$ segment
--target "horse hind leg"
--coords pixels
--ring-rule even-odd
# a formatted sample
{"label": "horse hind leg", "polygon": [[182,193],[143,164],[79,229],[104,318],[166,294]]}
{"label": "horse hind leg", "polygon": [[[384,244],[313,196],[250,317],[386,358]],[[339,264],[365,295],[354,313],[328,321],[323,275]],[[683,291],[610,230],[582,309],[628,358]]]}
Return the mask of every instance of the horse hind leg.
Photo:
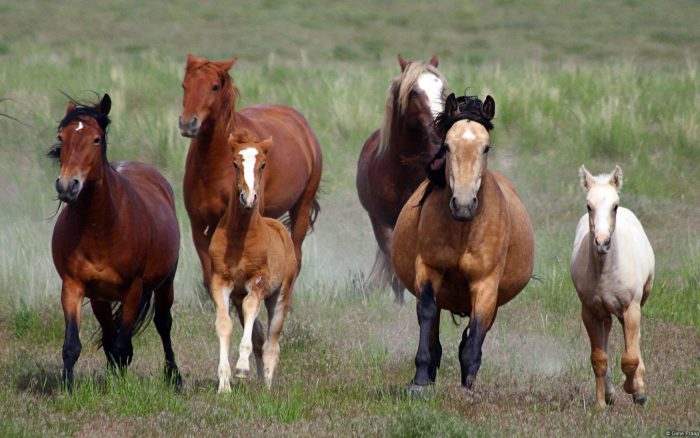
{"label": "horse hind leg", "polygon": [[167,382],[174,384],[176,388],[182,388],[182,378],[179,372],[175,359],[175,355],[172,346],[171,332],[172,324],[172,319],[171,310],[174,299],[174,290],[173,286],[174,276],[174,272],[159,288],[154,291],[154,323],[162,342],[165,357],[164,374]]}
{"label": "horse hind leg", "polygon": [[279,292],[268,298],[265,302],[268,315],[268,337],[263,346],[264,377],[267,388],[271,388],[272,380],[277,366],[279,362],[280,349],[279,340],[281,334],[288,310],[289,298],[291,296],[293,284],[283,285]]}
{"label": "horse hind leg", "polygon": [[113,319],[112,310],[112,306],[109,302],[96,299],[91,299],[90,302],[92,310],[101,328],[101,337],[98,342],[103,348],[109,368],[114,368],[115,364],[114,355],[114,345],[117,332]]}
{"label": "horse hind leg", "polygon": [[641,355],[640,343],[641,321],[641,308],[638,302],[633,302],[626,310],[623,315],[623,326],[625,342],[625,350],[621,359],[622,370],[626,376],[626,380],[623,387],[626,392],[632,395],[634,403],[642,405],[646,402],[646,398],[644,382],[645,367]]}
{"label": "horse hind leg", "polygon": [[373,268],[368,280],[368,284],[385,284],[388,280],[394,293],[394,303],[400,305],[404,305],[404,288],[400,281],[396,275],[391,264],[390,250],[391,242],[393,235],[393,229],[380,223],[376,218],[370,216],[370,221],[379,247]]}
{"label": "horse hind leg", "polygon": [[297,262],[297,273],[299,273],[302,265],[302,244],[320,209],[316,197],[320,179],[320,175],[319,178],[310,181],[300,198],[290,211],[291,236]]}
{"label": "horse hind leg", "polygon": [[113,350],[115,362],[120,371],[125,372],[133,357],[133,349],[132,338],[137,326],[139,326],[145,316],[146,308],[150,303],[141,299],[148,298],[144,295],[142,279],[137,279],[130,286],[121,304],[121,308],[117,312],[116,317],[119,317],[120,321],[118,332]]}

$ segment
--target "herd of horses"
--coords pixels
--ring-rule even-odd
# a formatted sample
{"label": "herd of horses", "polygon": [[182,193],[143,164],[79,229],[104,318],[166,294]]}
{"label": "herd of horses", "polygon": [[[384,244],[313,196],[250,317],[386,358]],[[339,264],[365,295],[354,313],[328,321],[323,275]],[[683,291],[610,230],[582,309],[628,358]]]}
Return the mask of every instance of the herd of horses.
{"label": "herd of horses", "polygon": [[[428,61],[407,61],[398,56],[401,73],[390,85],[380,128],[366,140],[357,163],[357,192],[372,226],[379,249],[368,282],[375,286],[391,285],[397,303],[403,303],[404,286],[417,298],[419,339],[410,394],[418,395],[435,382],[442,355],[439,333],[441,309],[470,319],[459,346],[462,386],[471,389],[479,369],[485,337],[494,323],[498,308],[513,299],[531,280],[534,263],[534,229],[516,187],[504,176],[487,167],[495,109],[493,97],[445,96],[447,85],[435,55]],[[220,346],[218,373],[220,393],[232,390],[229,350],[233,328],[229,307],[233,304],[243,328],[235,376],[244,379],[250,374],[250,354],[254,355],[258,374],[269,388],[281,354],[279,340],[302,261],[302,244],[320,212],[317,196],[322,170],[322,149],[304,116],[284,105],[254,105],[236,112],[238,92],[228,72],[237,60],[214,61],[189,55],[186,63],[179,131],[191,140],[185,166],[183,193],[193,241],[202,266],[203,282],[216,307],[216,330]],[[62,377],[68,390],[73,391],[73,369],[82,349],[79,334],[82,302],[87,297],[101,328],[100,342],[109,366],[124,371],[133,358],[132,338],[152,316],[165,352],[165,377],[177,387],[183,385],[171,344],[173,282],[178,262],[180,238],[172,187],[155,169],[138,162],[108,162],[106,155],[111,100],[106,93],[96,105],[70,101],[49,154],[61,164],[56,186],[59,200],[66,204],[55,223],[52,242],[53,261],[62,281],[61,300],[65,318]],[[596,400],[601,407],[613,402],[613,387],[607,357],[608,338],[613,314],[623,324],[625,344],[621,367],[626,376],[624,388],[637,404],[645,403],[644,367],[639,346],[641,311],[654,281],[654,255],[642,226],[631,211],[618,207],[623,170],[595,177],[581,166],[580,175],[588,209],[578,224],[571,262],[572,279],[582,303],[582,318],[590,338],[592,365],[596,379]],[[263,301],[267,310],[267,330],[257,318]]]}

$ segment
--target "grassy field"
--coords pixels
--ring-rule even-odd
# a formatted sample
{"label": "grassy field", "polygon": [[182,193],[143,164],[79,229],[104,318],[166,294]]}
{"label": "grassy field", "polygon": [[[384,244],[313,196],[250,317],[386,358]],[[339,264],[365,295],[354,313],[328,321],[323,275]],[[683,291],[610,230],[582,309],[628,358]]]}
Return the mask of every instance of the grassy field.
{"label": "grassy field", "polygon": [[[700,150],[699,4],[694,1],[627,1],[614,5],[598,0],[565,4],[543,0],[532,2],[367,2],[270,1],[148,2],[0,2],[0,99],[0,111],[23,122],[0,118],[0,435],[289,435],[426,436],[561,435],[576,430],[587,436],[661,436],[668,430],[700,430],[700,190],[697,185]],[[437,54],[451,91],[495,96],[497,116],[491,165],[516,182],[536,227],[536,280],[501,311],[487,339],[476,391],[468,394],[459,387],[458,342],[466,321],[457,326],[445,315],[442,322],[444,356],[434,397],[424,400],[410,400],[404,391],[412,375],[418,331],[412,297],[404,308],[393,306],[390,292],[367,290],[362,285],[376,251],[370,227],[355,194],[354,180],[357,155],[366,137],[379,125],[386,87],[397,73],[396,52],[409,59]],[[319,228],[304,243],[304,267],[282,340],[281,363],[272,392],[256,381],[240,382],[229,396],[215,394],[218,346],[212,305],[200,286],[200,268],[193,250],[180,188],[188,142],[177,131],[185,57],[188,51],[213,58],[240,56],[232,75],[242,94],[240,107],[255,103],[285,103],[302,110],[319,138],[325,155]],[[113,100],[108,158],[145,160],[164,172],[175,188],[183,240],[174,311],[174,346],[185,381],[183,393],[175,394],[161,382],[162,347],[153,327],[135,340],[135,360],[126,378],[105,374],[103,353],[87,341],[97,325],[87,306],[82,329],[84,350],[76,366],[77,388],[73,397],[61,392],[59,383],[63,321],[59,300],[60,283],[50,259],[50,237],[57,205],[53,185],[58,169],[45,155],[67,103],[60,91],[85,100],[95,100],[94,92],[108,92]],[[588,342],[580,318],[580,305],[569,278],[568,263],[576,221],[586,208],[576,169],[583,163],[596,174],[620,164],[626,173],[621,203],[638,213],[657,254],[656,284],[644,311],[642,342],[650,400],[644,408],[635,407],[622,390],[622,332],[614,325],[611,356],[619,402],[606,411],[596,410]],[[241,331],[236,324],[233,352]]]}

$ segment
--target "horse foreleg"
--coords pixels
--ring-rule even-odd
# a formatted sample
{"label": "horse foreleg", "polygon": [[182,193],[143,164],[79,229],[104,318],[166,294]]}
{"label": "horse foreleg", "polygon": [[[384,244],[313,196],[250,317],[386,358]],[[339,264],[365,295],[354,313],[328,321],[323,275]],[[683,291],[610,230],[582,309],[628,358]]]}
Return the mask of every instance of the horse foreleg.
{"label": "horse foreleg", "polygon": [[101,327],[102,334],[101,341],[103,350],[110,368],[115,366],[113,352],[114,344],[117,332],[113,322],[112,307],[110,303],[96,299],[91,299],[90,302],[93,312]]}
{"label": "horse foreleg", "polygon": [[154,323],[161,339],[163,347],[165,359],[164,374],[167,381],[174,384],[179,389],[182,385],[182,379],[175,361],[175,356],[172,347],[171,333],[172,323],[171,309],[174,301],[174,290],[173,286],[174,272],[159,288],[154,291]]}
{"label": "horse foreleg", "polygon": [[243,378],[247,378],[250,369],[249,360],[250,355],[253,349],[252,338],[254,324],[258,316],[264,292],[263,286],[264,282],[261,277],[256,277],[247,287],[248,293],[243,300],[242,305],[242,309],[244,324],[243,332],[239,348],[239,357],[236,366],[236,377]]}
{"label": "horse foreleg", "polygon": [[62,352],[63,365],[62,376],[63,381],[68,391],[72,393],[73,385],[73,369],[76,362],[80,355],[82,346],[80,340],[79,334],[81,310],[82,303],[85,293],[84,285],[65,277],[62,285],[61,297],[61,301],[64,314],[65,326],[65,334]]}
{"label": "horse foreleg", "polygon": [[194,245],[202,267],[203,285],[207,291],[211,294],[211,284],[212,270],[211,259],[209,253],[209,248],[211,241],[211,237],[214,232],[214,226],[209,229],[196,226],[192,223],[191,227]]}
{"label": "horse foreleg", "polygon": [[625,342],[625,350],[622,356],[621,361],[622,369],[626,376],[626,380],[623,387],[625,391],[633,396],[633,402],[641,405],[646,402],[644,382],[645,367],[641,355],[640,343],[641,323],[641,308],[638,302],[632,302],[623,315],[623,326]]}
{"label": "horse foreleg", "polygon": [[283,285],[280,292],[271,297],[266,300],[266,306],[268,314],[268,337],[263,346],[263,358],[265,383],[270,389],[273,376],[279,361],[280,348],[279,339],[286,317],[293,286],[294,283]]}
{"label": "horse foreleg", "polygon": [[220,347],[220,353],[218,371],[219,384],[218,388],[218,392],[231,392],[230,384],[231,370],[228,357],[229,355],[229,349],[233,328],[233,324],[229,314],[230,296],[232,290],[232,286],[228,284],[219,276],[215,274],[212,276],[211,293],[216,309],[216,320],[215,325]]}
{"label": "horse foreleg", "polygon": [[[263,353],[263,345],[265,338],[262,325],[257,317],[254,322],[252,338],[253,348],[253,353],[255,357],[258,376],[262,379],[264,376]],[[241,301],[235,302],[235,304],[238,317],[242,327],[245,325]]]}
{"label": "horse foreleg", "polygon": [[433,332],[433,325],[439,322],[438,318],[439,312],[436,302],[436,296],[435,291],[441,288],[442,275],[436,271],[424,265],[419,258],[416,262],[416,289],[418,292],[416,308],[419,326],[419,344],[415,359],[416,372],[409,391],[419,393],[423,386],[434,384],[434,378],[431,378],[431,365],[435,365],[431,349],[431,340]]}
{"label": "horse foreleg", "polygon": [[498,278],[488,278],[483,280],[474,282],[470,285],[470,292],[472,299],[472,307],[469,324],[463,335],[463,339],[460,345],[460,350],[461,385],[468,389],[472,389],[477,374],[481,364],[482,349],[485,337],[494,322],[497,310],[498,284]]}
{"label": "horse foreleg", "polygon": [[440,367],[442,353],[442,349],[439,337],[440,323],[440,310],[438,310],[434,320],[431,324],[429,346],[431,357],[428,373],[431,380],[434,383],[436,379],[437,371]]}
{"label": "horse foreleg", "polygon": [[606,381],[609,371],[607,354],[605,348],[606,342],[605,328],[606,324],[603,319],[596,318],[592,312],[584,305],[582,305],[582,319],[590,340],[591,348],[591,362],[595,377],[596,385],[596,400],[598,405],[603,408],[607,406],[608,400],[612,400],[611,394],[606,398]]}

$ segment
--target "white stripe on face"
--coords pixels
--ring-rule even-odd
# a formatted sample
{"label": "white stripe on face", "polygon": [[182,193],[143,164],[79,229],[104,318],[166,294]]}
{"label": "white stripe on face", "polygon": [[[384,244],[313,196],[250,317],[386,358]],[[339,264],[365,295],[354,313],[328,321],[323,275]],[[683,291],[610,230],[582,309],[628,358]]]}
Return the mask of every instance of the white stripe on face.
{"label": "white stripe on face", "polygon": [[83,129],[84,126],[83,125],[82,121],[79,121],[79,125],[78,126],[75,130],[77,132],[78,132]]}
{"label": "white stripe on face", "polygon": [[246,184],[251,195],[255,193],[254,180],[254,174],[255,170],[256,158],[255,158],[258,153],[256,149],[252,147],[249,147],[239,152],[243,160],[242,161],[244,173],[244,180]]}
{"label": "white stripe on face", "polygon": [[466,140],[469,141],[474,140],[476,139],[476,135],[473,132],[469,127],[466,127],[462,137]]}
{"label": "white stripe on face", "polygon": [[427,95],[431,112],[434,119],[443,109],[443,100],[442,95],[444,86],[442,81],[437,76],[432,73],[423,73],[419,78],[417,84]]}

